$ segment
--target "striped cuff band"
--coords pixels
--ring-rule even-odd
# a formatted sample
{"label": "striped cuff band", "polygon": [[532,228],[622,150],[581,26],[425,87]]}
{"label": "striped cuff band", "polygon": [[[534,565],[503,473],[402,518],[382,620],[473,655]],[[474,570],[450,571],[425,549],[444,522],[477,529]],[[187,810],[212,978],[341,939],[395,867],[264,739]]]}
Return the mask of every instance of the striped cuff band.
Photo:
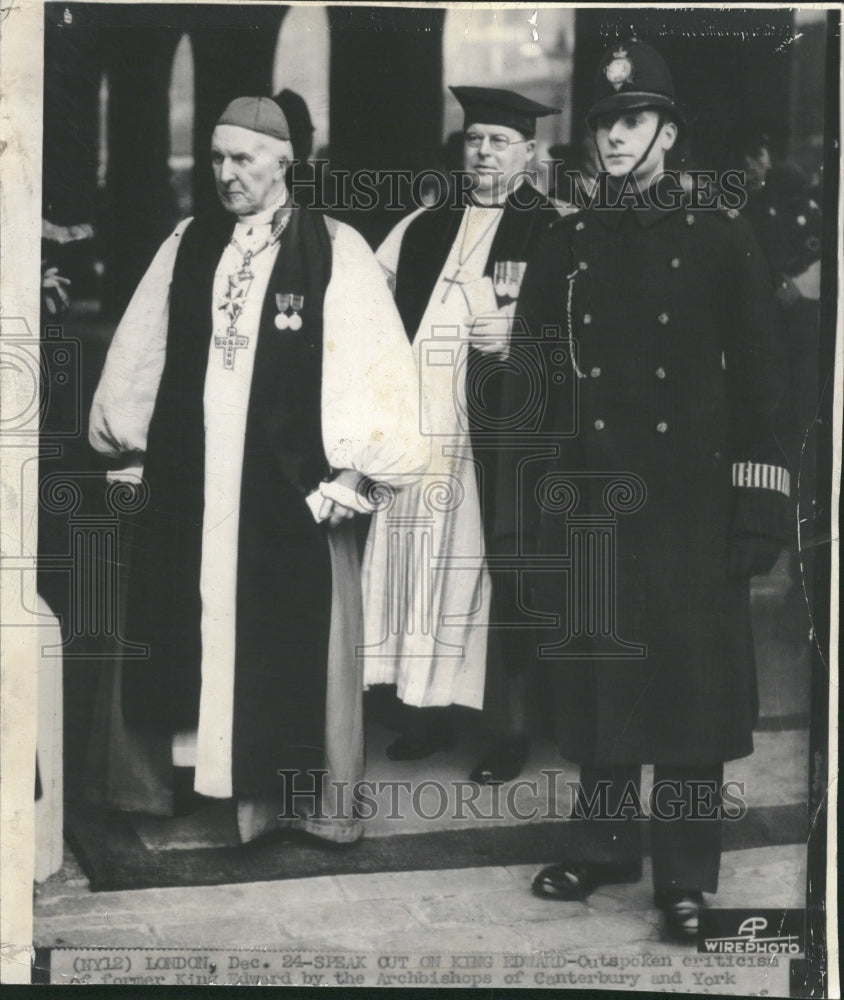
{"label": "striped cuff band", "polygon": [[781,492],[786,496],[790,496],[790,476],[789,471],[781,467],[766,464],[750,462],[732,463],[732,482],[734,486],[769,489]]}

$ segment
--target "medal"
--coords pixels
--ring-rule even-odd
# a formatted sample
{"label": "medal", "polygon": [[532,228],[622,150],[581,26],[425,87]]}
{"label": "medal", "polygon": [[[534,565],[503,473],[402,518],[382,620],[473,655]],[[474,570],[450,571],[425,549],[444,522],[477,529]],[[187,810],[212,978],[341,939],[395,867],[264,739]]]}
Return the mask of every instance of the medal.
{"label": "medal", "polygon": [[289,328],[290,324],[290,319],[286,313],[290,305],[291,294],[276,293],[275,297],[276,305],[278,312],[274,319],[274,325],[279,330],[285,330]]}
{"label": "medal", "polygon": [[500,299],[517,299],[519,294],[526,265],[524,261],[496,261],[494,267],[493,282],[496,296]]}
{"label": "medal", "polygon": [[304,297],[300,295],[291,295],[291,300],[290,304],[293,312],[289,319],[289,323],[290,329],[297,331],[301,329],[303,321],[298,311],[303,308],[304,302]]}
{"label": "medal", "polygon": [[[275,327],[280,330],[285,330],[289,329],[295,332],[302,328],[303,320],[299,312],[304,306],[304,296],[291,293],[275,293],[276,305],[278,312],[274,320]],[[292,315],[288,315],[289,308],[293,310]]]}

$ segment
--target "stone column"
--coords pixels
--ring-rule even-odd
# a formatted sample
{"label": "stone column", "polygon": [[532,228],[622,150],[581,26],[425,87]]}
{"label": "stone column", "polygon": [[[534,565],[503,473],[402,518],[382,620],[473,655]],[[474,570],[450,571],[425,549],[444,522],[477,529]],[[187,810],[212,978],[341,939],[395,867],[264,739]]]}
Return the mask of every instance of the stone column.
{"label": "stone column", "polygon": [[115,317],[121,314],[151,259],[175,221],[175,209],[169,171],[169,88],[173,57],[181,34],[178,27],[159,24],[114,24],[102,28],[101,39],[109,83],[108,128],[108,167],[106,177],[106,196],[102,214],[102,246],[107,271],[104,286],[104,308]]}
{"label": "stone column", "polygon": [[[330,120],[330,157],[333,170],[405,170],[413,172],[436,166],[442,141],[442,44],[443,10],[374,8],[358,5],[329,8],[331,35]],[[399,212],[369,211],[348,214],[348,219],[374,244],[378,243],[399,216]]]}
{"label": "stone column", "polygon": [[237,96],[272,96],[273,64],[280,26],[288,7],[273,4],[242,6],[228,4],[194,7],[188,15],[192,20],[188,28],[193,49],[195,73],[194,164],[194,209],[198,212],[212,207],[217,203],[210,163],[210,140],[215,122],[226,105]]}

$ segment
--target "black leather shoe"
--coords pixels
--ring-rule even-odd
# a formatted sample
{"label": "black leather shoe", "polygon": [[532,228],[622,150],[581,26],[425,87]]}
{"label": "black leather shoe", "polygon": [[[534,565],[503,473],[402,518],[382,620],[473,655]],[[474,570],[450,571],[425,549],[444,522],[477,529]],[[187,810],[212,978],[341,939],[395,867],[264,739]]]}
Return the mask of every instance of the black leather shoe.
{"label": "black leather shoe", "polygon": [[703,897],[701,891],[691,890],[671,889],[669,890],[658,890],[655,895],[655,902],[664,915],[667,934],[674,940],[681,942],[694,942],[697,936],[700,914],[703,905]]}
{"label": "black leather shoe", "polygon": [[543,868],[535,877],[532,884],[532,891],[539,897],[567,901],[583,901],[597,888],[602,885],[635,881],[641,877],[641,866],[636,863],[592,863],[564,862]]}
{"label": "black leather shoe", "polygon": [[529,752],[529,740],[520,737],[503,741],[495,746],[471,772],[469,776],[470,781],[483,785],[506,782],[513,780],[520,775],[528,758]]}
{"label": "black leather shoe", "polygon": [[425,758],[436,752],[453,750],[455,743],[454,733],[446,732],[434,732],[436,733],[412,734],[403,734],[386,748],[386,755],[391,760],[413,760]]}

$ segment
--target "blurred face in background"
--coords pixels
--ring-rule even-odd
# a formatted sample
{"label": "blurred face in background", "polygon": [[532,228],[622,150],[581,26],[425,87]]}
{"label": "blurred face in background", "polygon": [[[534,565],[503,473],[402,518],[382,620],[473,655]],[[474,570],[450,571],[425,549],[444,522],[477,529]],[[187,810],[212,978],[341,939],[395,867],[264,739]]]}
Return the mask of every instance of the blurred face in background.
{"label": "blurred face in background", "polygon": [[519,185],[519,175],[526,170],[535,150],[535,139],[526,139],[522,133],[507,126],[475,123],[466,128],[464,134],[464,170],[477,177],[477,186],[474,191],[476,197],[482,204],[499,204]]}
{"label": "blurred face in background", "polygon": [[746,177],[746,184],[748,191],[753,192],[760,190],[765,184],[767,174],[771,166],[771,160],[768,148],[762,145],[746,152],[744,158],[744,166]]}

